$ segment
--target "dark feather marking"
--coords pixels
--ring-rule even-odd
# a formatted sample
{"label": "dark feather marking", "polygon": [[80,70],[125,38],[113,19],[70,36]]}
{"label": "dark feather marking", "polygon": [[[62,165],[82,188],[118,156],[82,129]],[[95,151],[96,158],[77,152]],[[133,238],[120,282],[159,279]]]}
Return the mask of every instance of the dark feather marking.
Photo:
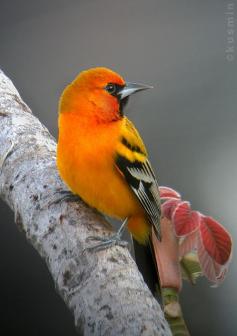
{"label": "dark feather marking", "polygon": [[109,83],[106,85],[113,85],[115,88],[115,90],[111,95],[117,98],[119,105],[119,111],[120,117],[123,117],[124,113],[123,112],[125,107],[128,102],[129,97],[128,96],[122,99],[120,97],[120,93],[124,87],[126,85],[122,85],[115,83]]}
{"label": "dark feather marking", "polygon": [[122,144],[133,152],[135,152],[145,155],[145,154],[141,149],[139,146],[135,146],[131,145],[131,143],[124,137],[122,137],[121,140]]}
{"label": "dark feather marking", "polygon": [[[155,176],[150,166],[148,161],[144,163],[137,161],[132,162],[127,159],[121,155],[117,154],[116,163],[121,172],[123,173],[126,180],[138,198],[141,204],[145,209],[149,219],[156,229],[158,238],[160,238],[160,222],[159,224],[161,209],[160,211],[159,197],[158,184],[156,180]],[[132,173],[132,170],[138,173],[144,174],[144,180],[136,178]],[[152,193],[151,188],[153,186],[157,187],[157,195]],[[146,181],[145,179],[146,177],[151,179],[151,181]]]}
{"label": "dark feather marking", "polygon": [[132,163],[122,156],[117,154],[116,163],[124,175],[129,185],[137,189],[139,188],[139,183],[141,182],[131,175],[131,173],[125,168],[128,167],[132,167],[139,168],[140,166],[140,162],[137,161]]}

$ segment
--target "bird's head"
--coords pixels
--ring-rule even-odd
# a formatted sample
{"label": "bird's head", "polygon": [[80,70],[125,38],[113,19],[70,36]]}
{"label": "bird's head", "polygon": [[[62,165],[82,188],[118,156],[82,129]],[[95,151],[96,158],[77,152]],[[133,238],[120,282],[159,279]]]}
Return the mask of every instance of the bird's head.
{"label": "bird's head", "polygon": [[97,67],[81,72],[72,83],[67,86],[62,95],[60,100],[59,109],[59,113],[70,113],[77,114],[81,118],[93,120],[98,123],[112,122],[121,119],[123,116],[123,109],[127,102],[130,95],[139,91],[151,88],[151,86],[140,84],[127,82],[119,75],[113,71],[103,67]]}

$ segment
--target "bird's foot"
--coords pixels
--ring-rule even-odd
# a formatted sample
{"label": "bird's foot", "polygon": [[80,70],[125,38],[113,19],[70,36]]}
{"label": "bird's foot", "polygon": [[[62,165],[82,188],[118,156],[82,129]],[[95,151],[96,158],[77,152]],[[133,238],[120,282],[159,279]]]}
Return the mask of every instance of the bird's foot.
{"label": "bird's foot", "polygon": [[57,191],[54,193],[54,197],[56,197],[47,205],[50,206],[53,204],[57,204],[62,202],[66,200],[67,201],[78,201],[80,199],[79,196],[76,195],[71,192],[72,191],[66,190],[60,190],[62,191]]}
{"label": "bird's foot", "polygon": [[99,241],[99,243],[97,244],[92,245],[85,248],[84,251],[95,251],[95,252],[103,250],[117,245],[123,247],[128,247],[128,242],[121,239],[123,232],[125,226],[127,222],[127,218],[122,224],[118,231],[115,234],[108,237],[90,236],[86,239],[89,240]]}
{"label": "bird's foot", "polygon": [[92,236],[87,238],[87,240],[93,240],[100,241],[100,243],[89,246],[84,249],[84,251],[93,251],[95,252],[103,250],[117,245],[117,246],[126,247],[128,246],[128,242],[126,241],[121,240],[120,236],[117,236],[116,234],[106,238],[104,237],[94,237]]}

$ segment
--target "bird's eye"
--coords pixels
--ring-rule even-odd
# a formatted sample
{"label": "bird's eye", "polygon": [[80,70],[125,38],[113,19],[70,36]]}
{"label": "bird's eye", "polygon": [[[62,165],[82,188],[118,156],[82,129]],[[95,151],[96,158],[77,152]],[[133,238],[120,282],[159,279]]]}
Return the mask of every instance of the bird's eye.
{"label": "bird's eye", "polygon": [[117,89],[115,84],[111,83],[110,83],[108,84],[107,84],[105,88],[106,90],[106,92],[107,90],[109,94],[115,94]]}

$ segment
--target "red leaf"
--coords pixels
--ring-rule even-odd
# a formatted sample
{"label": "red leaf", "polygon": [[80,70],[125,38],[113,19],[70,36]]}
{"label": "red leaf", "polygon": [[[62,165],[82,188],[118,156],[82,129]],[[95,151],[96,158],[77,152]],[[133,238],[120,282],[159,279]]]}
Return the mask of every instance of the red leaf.
{"label": "red leaf", "polygon": [[171,188],[162,186],[163,187],[159,187],[160,197],[162,199],[168,199],[172,198],[177,199],[181,199],[181,195],[178,192]]}
{"label": "red leaf", "polygon": [[161,206],[162,211],[162,215],[170,220],[171,220],[172,215],[176,207],[180,202],[180,200],[176,199],[168,199],[168,200],[164,202]]}
{"label": "red leaf", "polygon": [[203,245],[208,254],[215,260],[218,264],[223,265],[227,262],[231,255],[232,243],[231,237],[227,231],[221,226],[222,225],[210,217],[203,216],[200,225],[200,234]]}
{"label": "red leaf", "polygon": [[176,234],[178,237],[187,235],[196,230],[199,228],[201,216],[199,212],[191,210],[190,203],[186,201],[182,201],[184,202],[179,203],[173,213],[172,221],[175,229]]}

